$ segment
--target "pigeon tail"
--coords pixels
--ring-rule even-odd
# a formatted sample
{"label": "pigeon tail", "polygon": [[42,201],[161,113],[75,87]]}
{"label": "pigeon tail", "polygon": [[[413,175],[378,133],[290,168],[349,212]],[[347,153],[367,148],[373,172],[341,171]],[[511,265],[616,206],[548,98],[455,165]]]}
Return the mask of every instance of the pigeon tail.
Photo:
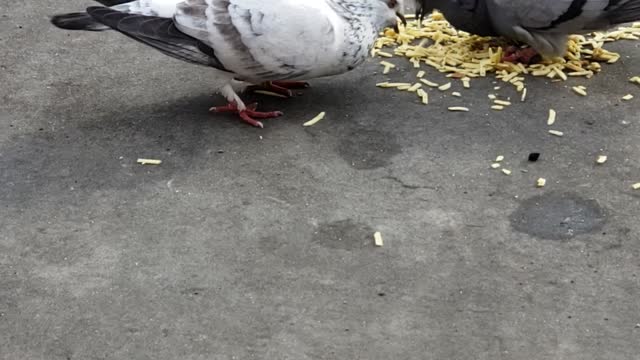
{"label": "pigeon tail", "polygon": [[[101,31],[110,30],[110,28],[96,21],[95,19],[85,12],[78,12],[72,13],[54,15],[51,19],[52,24],[59,28],[70,30],[97,31]],[[131,2],[131,0],[98,0],[96,1],[103,5],[109,7]]]}
{"label": "pigeon tail", "polygon": [[613,5],[609,10],[605,9],[605,12],[604,16],[610,25],[615,25],[624,23],[637,21],[640,20],[640,0],[629,0],[625,2],[617,5]]}
{"label": "pigeon tail", "polygon": [[105,7],[89,7],[86,12],[98,22],[107,26],[131,38],[154,48],[169,56],[191,63],[213,67],[223,71],[227,71],[215,55],[213,49],[199,40],[183,33],[177,29],[172,18],[167,18],[125,13]]}
{"label": "pigeon tail", "polygon": [[56,15],[51,18],[51,23],[57,27],[68,30],[98,31],[110,30],[110,28],[100,23],[93,18],[85,12],[79,12],[77,13],[71,13]]}

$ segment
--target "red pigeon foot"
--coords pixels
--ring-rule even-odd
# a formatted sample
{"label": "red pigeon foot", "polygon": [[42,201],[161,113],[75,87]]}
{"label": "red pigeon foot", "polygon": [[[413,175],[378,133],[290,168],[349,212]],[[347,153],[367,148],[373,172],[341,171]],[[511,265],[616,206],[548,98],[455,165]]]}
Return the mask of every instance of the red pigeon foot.
{"label": "red pigeon foot", "polygon": [[539,53],[534,49],[530,47],[523,48],[519,48],[514,46],[510,46],[505,49],[505,51],[501,61],[505,61],[515,63],[531,64],[535,60],[540,58]]}
{"label": "red pigeon foot", "polygon": [[243,121],[255,127],[265,128],[262,122],[255,119],[262,119],[273,118],[278,117],[283,115],[282,111],[260,112],[256,111],[257,103],[249,104],[245,109],[241,110],[238,107],[237,103],[231,101],[228,105],[210,108],[210,112],[221,113],[228,112],[237,113],[241,119]]}

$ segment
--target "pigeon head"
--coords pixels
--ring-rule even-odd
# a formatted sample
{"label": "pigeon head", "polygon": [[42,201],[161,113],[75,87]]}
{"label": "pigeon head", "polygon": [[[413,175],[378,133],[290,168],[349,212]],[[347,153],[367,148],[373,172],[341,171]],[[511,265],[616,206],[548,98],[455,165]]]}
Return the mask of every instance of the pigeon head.
{"label": "pigeon head", "polygon": [[403,0],[327,0],[331,5],[346,18],[365,18],[373,23],[378,30],[384,27],[397,27],[398,17],[405,24]]}
{"label": "pigeon head", "polygon": [[386,4],[389,9],[393,10],[393,16],[392,14],[391,24],[389,24],[393,26],[396,33],[399,33],[398,25],[397,20],[399,18],[405,27],[407,24],[406,18],[404,16],[404,5],[403,0],[381,0]]}
{"label": "pigeon head", "polygon": [[400,19],[403,24],[406,25],[406,20],[404,16],[404,7],[403,0],[374,0],[374,8],[376,12],[376,18],[379,20],[380,24],[377,24],[387,27],[393,27],[397,33],[398,31],[398,19]]}

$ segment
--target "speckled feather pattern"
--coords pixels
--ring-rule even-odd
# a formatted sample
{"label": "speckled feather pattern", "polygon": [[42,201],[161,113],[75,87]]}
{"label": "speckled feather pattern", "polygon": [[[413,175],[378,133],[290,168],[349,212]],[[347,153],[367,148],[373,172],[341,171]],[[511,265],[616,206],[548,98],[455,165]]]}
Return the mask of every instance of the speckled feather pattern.
{"label": "speckled feather pattern", "polygon": [[379,0],[372,0],[359,2],[352,0],[332,0],[312,2],[281,0],[277,4],[251,0],[191,0],[178,5],[175,21],[179,29],[189,35],[197,38],[213,48],[221,62],[241,79],[254,82],[270,80],[298,80],[338,74],[351,70],[364,61],[381,27],[385,25],[374,16]]}

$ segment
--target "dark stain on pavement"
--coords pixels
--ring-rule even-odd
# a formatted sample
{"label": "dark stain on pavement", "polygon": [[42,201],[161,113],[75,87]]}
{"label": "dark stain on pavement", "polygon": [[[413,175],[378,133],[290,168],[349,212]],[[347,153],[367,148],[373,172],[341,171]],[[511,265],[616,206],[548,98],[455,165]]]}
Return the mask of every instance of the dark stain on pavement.
{"label": "dark stain on pavement", "polygon": [[596,200],[583,198],[573,193],[566,193],[552,192],[525,200],[517,210],[511,215],[510,219],[513,229],[543,239],[558,240],[569,239],[575,236],[600,230],[606,222],[606,213]]}
{"label": "dark stain on pavement", "polygon": [[395,135],[376,130],[360,128],[350,130],[340,138],[337,148],[338,154],[351,166],[356,169],[363,170],[374,169],[384,167],[389,165],[393,157],[401,153],[401,146],[396,142]]}

